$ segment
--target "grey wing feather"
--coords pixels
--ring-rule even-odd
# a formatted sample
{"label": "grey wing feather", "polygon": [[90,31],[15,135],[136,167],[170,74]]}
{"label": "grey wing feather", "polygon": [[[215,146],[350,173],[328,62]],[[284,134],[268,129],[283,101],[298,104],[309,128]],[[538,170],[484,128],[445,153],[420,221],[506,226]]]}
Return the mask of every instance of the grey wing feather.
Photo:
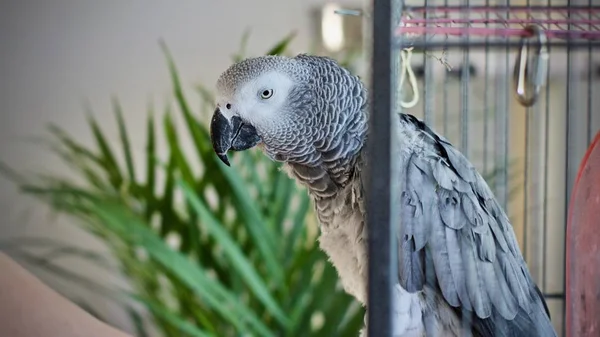
{"label": "grey wing feather", "polygon": [[[508,218],[494,197],[487,184],[465,157],[446,140],[433,132],[422,122],[410,115],[401,114],[402,122],[408,124],[422,134],[422,140],[427,144],[425,153],[413,154],[404,162],[401,225],[398,235],[399,263],[399,281],[404,288],[412,292],[423,289],[425,283],[440,291],[444,298],[460,316],[462,308],[474,312],[472,319],[473,330],[480,335],[509,336],[556,336],[551,324],[546,304],[527,269]],[[426,261],[432,261],[435,274],[434,279],[426,279]]]}

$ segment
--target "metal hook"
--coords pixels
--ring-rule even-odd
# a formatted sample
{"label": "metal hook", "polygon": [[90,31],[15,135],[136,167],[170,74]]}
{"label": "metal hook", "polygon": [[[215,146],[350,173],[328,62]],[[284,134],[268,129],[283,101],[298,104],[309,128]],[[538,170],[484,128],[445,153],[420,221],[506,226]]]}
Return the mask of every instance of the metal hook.
{"label": "metal hook", "polygon": [[337,9],[339,10],[335,10],[334,13],[339,15],[356,16],[362,16],[364,15],[363,10],[357,9]]}
{"label": "metal hook", "polygon": [[[528,107],[532,106],[537,100],[542,87],[545,84],[547,72],[549,55],[547,48],[547,38],[542,28],[537,25],[531,25],[524,28],[537,37],[537,47],[536,52],[537,58],[533,59],[534,72],[532,80],[527,76],[529,68],[528,59],[529,46],[525,42],[525,37],[521,38],[521,44],[516,62],[514,67],[513,82],[515,89],[517,99],[521,105]],[[533,93],[528,97],[528,89],[532,89]]]}

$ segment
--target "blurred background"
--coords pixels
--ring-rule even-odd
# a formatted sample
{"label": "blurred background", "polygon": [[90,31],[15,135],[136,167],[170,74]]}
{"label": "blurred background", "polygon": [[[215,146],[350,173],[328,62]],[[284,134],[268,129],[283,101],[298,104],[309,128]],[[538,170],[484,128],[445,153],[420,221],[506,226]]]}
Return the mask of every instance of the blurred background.
{"label": "blurred background", "polygon": [[[314,242],[316,223],[306,194],[256,151],[234,155],[234,170],[225,170],[211,151],[206,127],[212,111],[211,95],[217,76],[238,58],[276,52],[291,55],[303,52],[331,55],[363,77],[366,70],[360,17],[332,15],[334,8],[363,8],[360,0],[340,0],[330,4],[324,0],[180,1],[175,5],[157,1],[33,1],[4,1],[0,3],[0,159],[3,173],[0,178],[0,248],[61,293],[110,324],[137,336],[240,336],[242,331],[264,336],[354,336],[362,324],[362,309],[339,288],[335,273]],[[600,127],[600,117],[583,113],[570,124],[573,139],[570,153],[566,153],[566,52],[552,54],[548,89],[534,109],[524,109],[510,95],[507,74],[511,72],[515,53],[486,57],[481,49],[472,53],[467,65],[461,52],[447,55],[450,71],[436,59],[418,54],[412,61],[422,93],[424,76],[430,76],[429,94],[406,112],[424,117],[456,145],[467,146],[466,153],[490,182],[510,216],[534,277],[548,295],[556,327],[562,327],[562,306],[566,196],[587,145],[587,135]],[[580,89],[574,93],[587,103],[588,73],[594,71],[593,84],[598,82],[598,66],[583,55],[572,71]],[[470,96],[470,121],[466,128],[459,123],[464,89]],[[470,83],[466,89],[460,85],[460,68],[472,66]],[[497,90],[504,90],[505,98],[497,99]],[[591,105],[599,106],[597,94]]]}

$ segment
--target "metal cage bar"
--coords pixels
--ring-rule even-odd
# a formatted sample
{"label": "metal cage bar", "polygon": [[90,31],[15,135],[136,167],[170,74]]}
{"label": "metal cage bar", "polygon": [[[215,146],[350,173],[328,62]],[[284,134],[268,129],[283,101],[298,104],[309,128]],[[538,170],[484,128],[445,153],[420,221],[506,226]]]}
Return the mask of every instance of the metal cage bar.
{"label": "metal cage bar", "polygon": [[390,182],[392,178],[391,153],[391,131],[393,86],[392,63],[392,23],[393,9],[391,0],[373,0],[371,78],[371,92],[370,135],[368,141],[368,174],[367,197],[368,249],[369,258],[368,269],[368,301],[367,322],[368,336],[391,337],[393,329],[392,312],[392,295],[394,280],[397,275],[394,271],[396,265],[393,247],[395,243],[391,212],[391,193]]}

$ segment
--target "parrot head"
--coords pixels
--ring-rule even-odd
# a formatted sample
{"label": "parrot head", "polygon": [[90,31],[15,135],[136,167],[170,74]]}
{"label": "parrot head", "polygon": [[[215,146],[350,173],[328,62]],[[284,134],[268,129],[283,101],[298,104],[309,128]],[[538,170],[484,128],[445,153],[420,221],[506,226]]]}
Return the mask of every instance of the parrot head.
{"label": "parrot head", "polygon": [[219,78],[217,82],[216,108],[211,121],[210,129],[213,148],[219,157],[225,164],[229,165],[227,154],[228,150],[241,151],[261,144],[267,152],[276,157],[282,157],[286,151],[285,144],[294,138],[298,138],[300,120],[309,117],[302,114],[307,112],[306,106],[310,105],[310,89],[305,81],[309,71],[292,59],[280,56],[265,56],[244,60],[229,67]]}
{"label": "parrot head", "polygon": [[218,156],[225,164],[230,165],[227,155],[228,151],[243,151],[259,145],[272,160],[305,164],[314,164],[322,160],[322,156],[325,151],[332,151],[333,138],[339,138],[344,126],[354,119],[346,115],[355,104],[358,111],[362,106],[353,101],[352,92],[363,102],[362,83],[330,58],[309,56],[302,54],[293,58],[282,56],[264,56],[246,59],[231,66],[221,74],[216,85],[216,107],[210,125],[210,135],[213,148]]}

